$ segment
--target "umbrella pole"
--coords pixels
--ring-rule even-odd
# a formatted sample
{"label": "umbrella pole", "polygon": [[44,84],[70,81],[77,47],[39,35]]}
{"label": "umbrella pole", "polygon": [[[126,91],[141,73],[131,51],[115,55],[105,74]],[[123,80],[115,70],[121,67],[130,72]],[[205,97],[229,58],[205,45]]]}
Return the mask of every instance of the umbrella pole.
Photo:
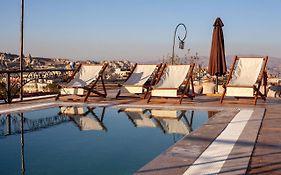
{"label": "umbrella pole", "polygon": [[218,76],[216,74],[216,84],[215,93],[218,93]]}

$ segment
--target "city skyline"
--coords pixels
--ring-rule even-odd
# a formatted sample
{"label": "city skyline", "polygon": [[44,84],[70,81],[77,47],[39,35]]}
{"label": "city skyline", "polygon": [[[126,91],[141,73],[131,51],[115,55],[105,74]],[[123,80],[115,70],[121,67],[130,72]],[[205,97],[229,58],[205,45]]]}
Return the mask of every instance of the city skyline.
{"label": "city skyline", "polygon": [[[24,51],[25,55],[29,53],[34,56],[55,57],[61,57],[73,59],[89,59],[93,58],[99,60],[104,59],[125,58],[131,61],[145,61],[161,59],[164,56],[171,55],[174,29],[178,23],[184,23],[187,27],[187,36],[185,50],[180,50],[176,49],[176,54],[181,56],[187,54],[187,49],[190,48],[193,55],[197,52],[202,56],[209,56],[214,21],[216,17],[220,17],[224,23],[223,29],[225,38],[226,55],[245,54],[268,55],[280,58],[281,52],[279,48],[281,44],[281,37],[279,33],[281,30],[281,24],[276,22],[281,13],[279,9],[281,2],[271,1],[252,0],[245,2],[241,0],[233,2],[219,0],[206,2],[202,0],[196,1],[167,1],[154,0],[156,1],[141,0],[132,2],[127,0],[119,1],[96,1],[84,0],[80,1],[70,0],[63,0],[59,1],[51,0],[47,1],[37,0],[29,0],[25,2],[25,16]],[[0,19],[5,26],[1,28],[0,37],[1,37],[0,48],[2,52],[18,53],[19,47],[19,42],[20,0],[4,1],[0,2]]]}

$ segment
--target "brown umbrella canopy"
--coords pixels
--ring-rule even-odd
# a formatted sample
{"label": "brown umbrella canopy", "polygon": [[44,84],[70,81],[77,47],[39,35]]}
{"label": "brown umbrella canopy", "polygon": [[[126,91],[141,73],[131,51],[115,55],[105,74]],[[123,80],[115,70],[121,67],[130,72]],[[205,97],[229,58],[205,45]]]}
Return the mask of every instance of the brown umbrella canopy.
{"label": "brown umbrella canopy", "polygon": [[215,22],[214,24],[214,28],[212,38],[212,43],[210,57],[208,71],[210,75],[215,76],[213,75],[220,76],[225,74],[227,70],[226,66],[225,55],[224,40],[222,28],[224,25],[221,19],[218,17]]}

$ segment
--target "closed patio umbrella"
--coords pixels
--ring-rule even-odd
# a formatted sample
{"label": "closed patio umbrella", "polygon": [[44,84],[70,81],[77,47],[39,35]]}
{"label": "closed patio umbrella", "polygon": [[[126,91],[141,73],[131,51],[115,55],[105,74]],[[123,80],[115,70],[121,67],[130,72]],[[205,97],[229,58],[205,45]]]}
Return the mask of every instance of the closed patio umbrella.
{"label": "closed patio umbrella", "polygon": [[212,43],[211,47],[210,58],[209,62],[208,71],[211,76],[216,76],[216,93],[218,90],[218,76],[221,76],[225,74],[227,70],[225,58],[225,53],[224,40],[222,28],[224,25],[221,19],[218,17],[213,25],[214,27],[212,38]]}

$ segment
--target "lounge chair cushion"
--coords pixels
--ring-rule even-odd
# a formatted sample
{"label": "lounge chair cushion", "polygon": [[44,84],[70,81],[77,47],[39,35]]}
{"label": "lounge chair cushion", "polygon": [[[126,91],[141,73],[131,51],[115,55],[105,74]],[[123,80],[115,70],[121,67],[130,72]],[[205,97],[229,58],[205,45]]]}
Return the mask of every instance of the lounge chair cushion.
{"label": "lounge chair cushion", "polygon": [[224,95],[228,96],[232,96],[247,97],[253,97],[254,95],[254,89],[252,88],[247,88],[231,87],[227,87],[226,94]]}
{"label": "lounge chair cushion", "polygon": [[153,96],[164,97],[177,97],[177,89],[173,88],[175,89],[166,89],[156,88],[158,89],[154,89],[151,91],[151,95]]}
{"label": "lounge chair cushion", "polygon": [[69,87],[71,88],[62,88],[60,89],[60,93],[63,95],[70,95],[68,94],[77,95],[83,95],[84,93],[84,89],[82,88],[75,88]]}
{"label": "lounge chair cushion", "polygon": [[138,94],[143,93],[143,87],[141,86],[125,86],[121,87],[121,93],[133,93]]}

